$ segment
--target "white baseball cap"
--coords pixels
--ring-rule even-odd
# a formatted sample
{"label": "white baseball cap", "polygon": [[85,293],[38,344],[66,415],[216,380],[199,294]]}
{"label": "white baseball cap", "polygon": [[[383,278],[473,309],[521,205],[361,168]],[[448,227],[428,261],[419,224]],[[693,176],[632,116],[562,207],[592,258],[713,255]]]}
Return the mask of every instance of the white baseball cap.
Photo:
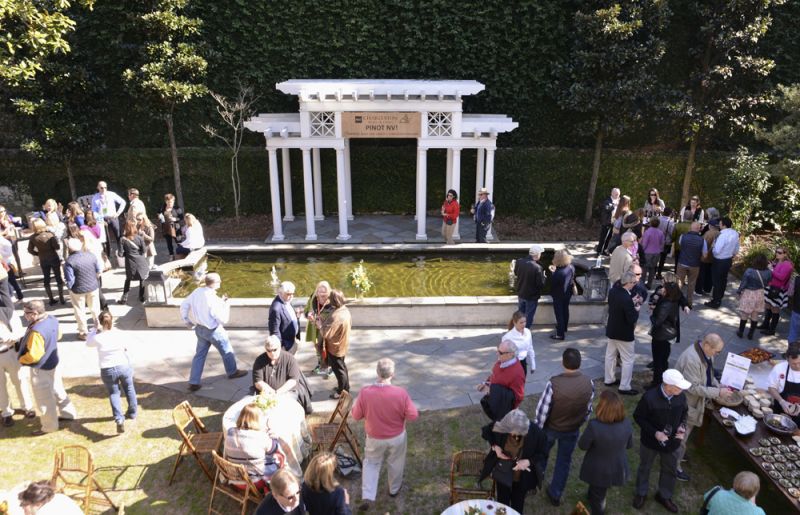
{"label": "white baseball cap", "polygon": [[691,383],[685,379],[679,371],[675,369],[667,369],[663,374],[662,379],[664,384],[676,386],[682,389],[682,390],[686,390],[691,387]]}
{"label": "white baseball cap", "polygon": [[529,252],[530,255],[539,255],[543,253],[544,252],[544,248],[540,245],[539,244],[535,244],[530,247]]}

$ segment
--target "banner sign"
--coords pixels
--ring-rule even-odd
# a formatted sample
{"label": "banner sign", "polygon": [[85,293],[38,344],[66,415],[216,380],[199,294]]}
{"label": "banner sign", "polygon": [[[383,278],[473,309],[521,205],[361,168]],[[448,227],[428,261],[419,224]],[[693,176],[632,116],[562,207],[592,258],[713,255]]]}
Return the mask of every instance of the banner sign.
{"label": "banner sign", "polygon": [[342,128],[344,137],[381,138],[420,138],[420,112],[342,112]]}

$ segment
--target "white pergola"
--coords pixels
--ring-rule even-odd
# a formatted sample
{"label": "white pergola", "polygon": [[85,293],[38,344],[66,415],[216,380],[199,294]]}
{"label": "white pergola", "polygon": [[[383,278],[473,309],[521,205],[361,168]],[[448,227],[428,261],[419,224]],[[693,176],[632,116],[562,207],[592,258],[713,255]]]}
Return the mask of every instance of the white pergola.
{"label": "white pergola", "polygon": [[[349,240],[348,221],[353,220],[349,140],[354,137],[381,138],[416,138],[418,142],[416,177],[416,240],[426,240],[427,149],[438,148],[447,149],[446,188],[455,190],[461,199],[461,150],[477,148],[476,191],[483,187],[493,192],[494,172],[494,157],[497,135],[515,129],[519,125],[506,115],[462,114],[462,97],[483,91],[484,85],[476,81],[366,80],[290,80],[277,84],[277,89],[285,93],[298,96],[300,113],[260,114],[248,120],[244,127],[264,134],[269,158],[269,171],[274,242],[283,240],[277,151],[281,148],[281,166],[283,177],[284,222],[293,220],[289,149],[296,148],[302,151],[306,231],[305,240],[316,241],[315,221],[324,220],[321,186],[320,148],[335,149],[336,159],[339,240]],[[457,227],[454,237],[459,238]]]}

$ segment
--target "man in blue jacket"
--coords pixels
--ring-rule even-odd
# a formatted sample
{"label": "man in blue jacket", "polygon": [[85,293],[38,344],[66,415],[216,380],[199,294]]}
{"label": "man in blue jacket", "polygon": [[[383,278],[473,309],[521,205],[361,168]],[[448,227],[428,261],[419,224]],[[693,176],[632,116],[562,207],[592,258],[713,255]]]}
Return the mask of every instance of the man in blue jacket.
{"label": "man in blue jacket", "polygon": [[478,193],[480,198],[472,210],[476,225],[476,243],[487,243],[486,236],[493,219],[493,205],[489,197],[489,191],[485,188],[481,188]]}
{"label": "man in blue jacket", "polygon": [[296,313],[291,304],[295,294],[295,284],[284,280],[279,287],[278,292],[271,305],[269,310],[268,321],[268,326],[269,334],[277,336],[281,341],[282,346],[285,350],[295,354],[297,350],[296,343],[300,336],[299,325]]}

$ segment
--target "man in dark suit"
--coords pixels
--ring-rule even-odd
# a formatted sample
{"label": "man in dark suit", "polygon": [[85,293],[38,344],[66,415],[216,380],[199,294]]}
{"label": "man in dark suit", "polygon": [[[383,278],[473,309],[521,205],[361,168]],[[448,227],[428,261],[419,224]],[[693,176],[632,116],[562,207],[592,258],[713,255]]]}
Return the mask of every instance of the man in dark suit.
{"label": "man in dark suit", "polygon": [[295,285],[290,282],[286,281],[281,283],[277,295],[270,306],[268,320],[268,326],[269,334],[277,336],[281,341],[282,347],[293,354],[296,353],[297,348],[296,344],[300,337],[299,324],[296,313],[290,302],[295,295]]}
{"label": "man in dark suit", "polygon": [[602,202],[599,208],[601,225],[599,241],[596,250],[599,255],[605,252],[607,246],[610,238],[612,227],[612,217],[617,208],[620,197],[620,190],[614,187],[611,191],[611,195]]}
{"label": "man in dark suit", "polygon": [[543,269],[538,262],[544,250],[541,245],[535,244],[529,248],[529,256],[515,260],[514,269],[514,274],[516,277],[516,289],[518,297],[518,310],[526,315],[526,327],[530,329],[533,323],[534,318],[543,286],[545,281]]}
{"label": "man in dark suit", "polygon": [[[631,383],[635,354],[635,343],[634,332],[642,300],[633,290],[638,282],[638,278],[631,270],[623,274],[621,278],[610,290],[608,298],[608,318],[606,330],[608,341],[605,356],[605,374],[604,381],[606,386],[613,386],[619,383],[619,393],[625,395],[637,395],[637,391],[631,388]],[[615,370],[618,354],[622,362],[620,382],[615,380]]]}

